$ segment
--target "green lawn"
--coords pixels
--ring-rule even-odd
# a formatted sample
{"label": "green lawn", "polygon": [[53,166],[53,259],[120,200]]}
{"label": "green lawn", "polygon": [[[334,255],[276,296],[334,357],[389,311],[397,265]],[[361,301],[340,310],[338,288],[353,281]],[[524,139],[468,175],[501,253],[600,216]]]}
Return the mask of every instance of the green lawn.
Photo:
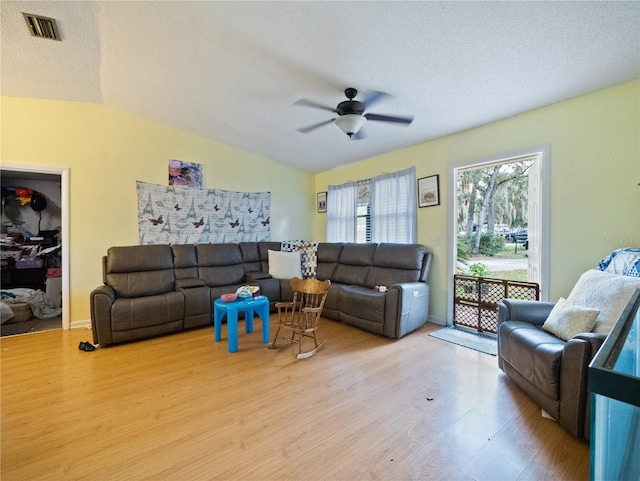
{"label": "green lawn", "polygon": [[521,282],[528,282],[527,273],[527,269],[518,269],[520,270],[498,271],[487,271],[485,277],[489,278],[502,279]]}
{"label": "green lawn", "polygon": [[[505,245],[503,250],[490,257],[482,255],[469,255],[468,264],[481,263],[486,259],[522,259],[527,257],[527,251],[519,244],[516,251],[516,245],[512,243]],[[511,280],[516,281],[527,282],[527,269],[519,269],[521,270],[497,271],[493,271],[487,270],[484,277]]]}

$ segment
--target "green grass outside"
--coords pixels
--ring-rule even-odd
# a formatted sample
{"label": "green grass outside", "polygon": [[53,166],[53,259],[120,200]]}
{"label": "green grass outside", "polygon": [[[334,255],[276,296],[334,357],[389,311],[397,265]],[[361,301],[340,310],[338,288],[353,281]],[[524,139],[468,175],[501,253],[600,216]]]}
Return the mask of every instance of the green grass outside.
{"label": "green grass outside", "polygon": [[498,271],[487,271],[485,277],[489,278],[500,279],[522,282],[528,282],[527,269],[518,269],[520,270]]}
{"label": "green grass outside", "polygon": [[[492,256],[470,254],[467,262],[467,269],[465,269],[459,272],[467,275],[472,275],[468,270],[468,266],[469,266],[475,263],[482,263],[483,260],[488,259],[522,259],[527,258],[528,253],[521,244],[507,243],[501,251]],[[528,273],[526,269],[518,269],[520,270],[494,271],[487,270],[484,277],[490,278],[501,279],[523,282],[528,282]]]}

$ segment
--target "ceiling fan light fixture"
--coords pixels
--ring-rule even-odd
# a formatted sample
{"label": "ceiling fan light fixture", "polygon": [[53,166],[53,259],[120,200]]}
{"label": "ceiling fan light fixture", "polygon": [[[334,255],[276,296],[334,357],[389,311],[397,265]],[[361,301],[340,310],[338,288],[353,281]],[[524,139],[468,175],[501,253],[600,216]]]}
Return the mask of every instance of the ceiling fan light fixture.
{"label": "ceiling fan light fixture", "polygon": [[335,120],[335,123],[344,133],[350,137],[358,133],[361,128],[366,121],[366,117],[356,114],[348,114],[337,117]]}

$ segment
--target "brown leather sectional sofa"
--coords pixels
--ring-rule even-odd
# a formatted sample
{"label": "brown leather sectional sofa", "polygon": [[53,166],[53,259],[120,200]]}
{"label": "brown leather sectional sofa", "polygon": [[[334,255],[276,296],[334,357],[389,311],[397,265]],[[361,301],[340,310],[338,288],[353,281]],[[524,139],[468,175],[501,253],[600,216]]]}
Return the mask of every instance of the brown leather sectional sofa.
{"label": "brown leather sectional sofa", "polygon": [[[269,274],[268,250],[280,250],[281,242],[243,242],[235,244],[152,245],[111,247],[103,259],[103,285],[93,290],[90,296],[93,342],[102,346],[176,332],[190,328],[212,324],[212,302],[224,293],[233,292],[243,284],[257,284],[273,305],[278,301],[292,299],[289,279],[275,279]],[[429,287],[427,282],[432,256],[423,245],[319,243],[317,250],[317,277],[321,280],[330,279],[332,283],[323,312],[323,317],[344,322],[387,337],[398,338],[420,327],[428,319]],[[387,292],[375,291],[375,286],[386,286]]]}

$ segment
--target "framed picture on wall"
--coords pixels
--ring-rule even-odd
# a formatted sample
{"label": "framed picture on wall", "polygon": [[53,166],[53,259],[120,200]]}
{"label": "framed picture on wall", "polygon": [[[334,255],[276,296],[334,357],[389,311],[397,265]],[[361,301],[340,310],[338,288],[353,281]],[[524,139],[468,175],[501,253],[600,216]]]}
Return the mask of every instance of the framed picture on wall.
{"label": "framed picture on wall", "polygon": [[418,202],[420,208],[440,205],[439,180],[439,174],[418,179]]}
{"label": "framed picture on wall", "polygon": [[320,213],[326,213],[327,211],[327,192],[319,192],[317,195],[317,212]]}

